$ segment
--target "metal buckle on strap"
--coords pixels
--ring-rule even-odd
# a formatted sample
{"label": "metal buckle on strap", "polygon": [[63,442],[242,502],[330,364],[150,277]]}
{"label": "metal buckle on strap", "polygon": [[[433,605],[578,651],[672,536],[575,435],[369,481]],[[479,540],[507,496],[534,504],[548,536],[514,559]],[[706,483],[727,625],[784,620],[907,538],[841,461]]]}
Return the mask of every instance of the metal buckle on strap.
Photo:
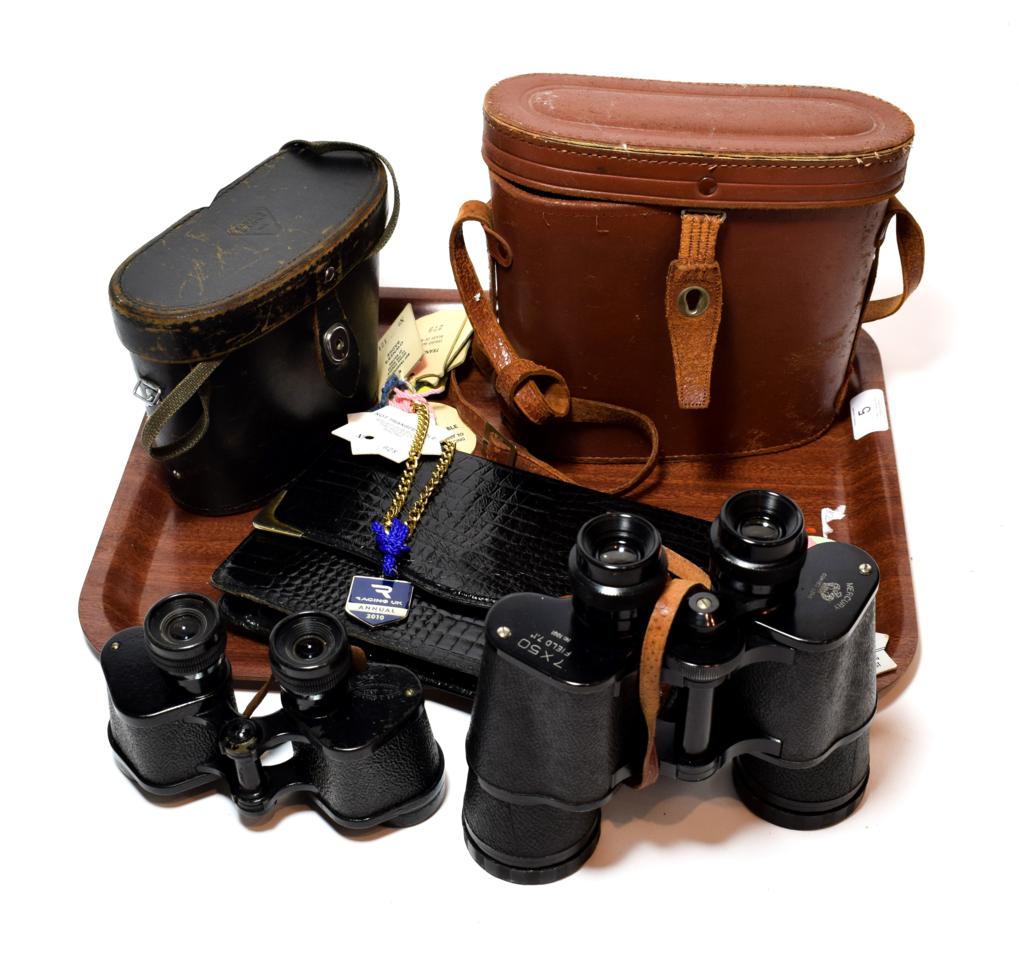
{"label": "metal buckle on strap", "polygon": [[133,395],[141,400],[145,403],[147,414],[151,414],[158,406],[162,398],[162,389],[150,380],[140,377],[137,381],[133,391]]}
{"label": "metal buckle on strap", "polygon": [[500,463],[512,468],[515,464],[517,457],[517,446],[494,427],[490,422],[486,421],[484,432],[481,438],[481,447],[482,453],[486,458],[489,449],[495,449],[500,453],[504,451],[508,454],[508,460]]}

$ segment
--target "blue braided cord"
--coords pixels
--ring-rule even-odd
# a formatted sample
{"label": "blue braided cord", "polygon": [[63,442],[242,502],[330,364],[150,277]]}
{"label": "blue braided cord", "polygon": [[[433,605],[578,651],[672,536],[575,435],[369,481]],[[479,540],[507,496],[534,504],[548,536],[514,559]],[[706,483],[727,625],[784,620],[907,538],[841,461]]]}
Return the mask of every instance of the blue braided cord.
{"label": "blue braided cord", "polygon": [[397,574],[397,560],[399,556],[410,551],[410,546],[406,543],[411,529],[403,522],[397,518],[392,520],[390,530],[386,531],[384,524],[378,521],[372,521],[371,528],[375,535],[377,546],[383,557],[382,563],[383,577],[388,578],[394,578]]}
{"label": "blue braided cord", "polygon": [[408,390],[412,389],[410,384],[394,373],[387,378],[380,391],[380,401],[368,411],[375,411],[385,407],[388,403],[391,393],[398,388]]}

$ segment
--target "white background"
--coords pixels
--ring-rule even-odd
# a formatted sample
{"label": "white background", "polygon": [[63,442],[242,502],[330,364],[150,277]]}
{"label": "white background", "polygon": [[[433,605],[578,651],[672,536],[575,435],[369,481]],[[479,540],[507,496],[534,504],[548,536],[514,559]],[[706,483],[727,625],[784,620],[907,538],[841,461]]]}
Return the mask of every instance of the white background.
{"label": "white background", "polygon": [[[167,3],[7,5],[3,26],[2,362],[5,646],[2,921],[10,955],[85,948],[112,954],[218,952],[493,953],[719,949],[731,953],[853,953],[899,949],[1015,953],[1015,684],[1017,676],[1015,471],[1016,303],[1015,7],[988,3],[576,4]],[[407,831],[346,838],[311,811],[289,811],[257,831],[243,827],[228,799],[216,795],[167,809],[148,802],[116,771],[105,738],[106,704],[101,672],[80,634],[75,601],[140,418],[129,359],[114,335],[106,300],[107,278],[125,255],[291,138],[348,139],[374,145],[396,164],[406,204],[400,226],[381,263],[386,285],[450,286],[445,237],[460,201],[488,195],[480,148],[482,94],[502,76],[541,70],[671,79],[832,85],[878,94],[910,112],[918,131],[902,197],[927,231],[927,269],[922,287],[901,313],[872,330],[883,351],[924,645],[907,686],[882,708],[873,727],[872,787],[860,812],[830,832],[796,833],[766,825],[741,808],[724,774],[706,788],[664,784],[639,795],[624,790],[606,812],[601,846],[581,874],[552,887],[521,889],[489,878],[467,857],[459,828],[467,715],[434,705],[428,710],[448,761],[450,795],[434,819]],[[878,294],[891,293],[896,271],[889,255]]]}

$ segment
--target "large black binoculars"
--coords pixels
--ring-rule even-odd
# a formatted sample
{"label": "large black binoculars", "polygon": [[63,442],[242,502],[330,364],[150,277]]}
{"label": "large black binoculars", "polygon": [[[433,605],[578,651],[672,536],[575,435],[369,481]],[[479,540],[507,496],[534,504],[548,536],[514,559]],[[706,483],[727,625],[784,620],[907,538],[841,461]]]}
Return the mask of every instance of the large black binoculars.
{"label": "large black binoculars", "polygon": [[[666,643],[660,679],[662,692],[655,736],[661,776],[690,781],[705,780],[731,760],[737,794],[754,813],[784,827],[812,830],[846,818],[861,801],[869,773],[868,727],[876,706],[874,611],[879,574],[874,560],[858,547],[827,541],[809,548],[802,513],[793,501],[775,492],[751,489],[728,498],[711,528],[711,590],[694,584],[682,597]],[[471,855],[488,873],[516,883],[546,883],[573,874],[591,855],[599,838],[600,810],[619,785],[640,775],[648,742],[638,688],[642,641],[667,579],[667,564],[657,529],[639,516],[607,513],[584,524],[570,556],[573,597],[515,594],[498,601],[487,617],[485,651],[467,743],[469,773],[463,808],[464,835]]]}
{"label": "large black binoculars", "polygon": [[[269,652],[272,672],[281,690],[281,709],[267,716],[247,717],[237,711],[226,652],[226,636],[215,605],[201,594],[177,594],[158,601],[148,613],[143,625],[116,633],[100,652],[110,700],[109,739],[122,770],[144,790],[154,795],[169,796],[224,784],[244,817],[260,819],[285,799],[302,799],[317,806],[332,822],[347,828],[414,825],[430,816],[441,802],[445,786],[444,761],[425,713],[422,686],[414,674],[402,667],[374,663],[357,668],[343,626],[333,615],[310,611],[285,617],[271,632]],[[293,756],[278,764],[262,763],[262,754],[291,741]]]}

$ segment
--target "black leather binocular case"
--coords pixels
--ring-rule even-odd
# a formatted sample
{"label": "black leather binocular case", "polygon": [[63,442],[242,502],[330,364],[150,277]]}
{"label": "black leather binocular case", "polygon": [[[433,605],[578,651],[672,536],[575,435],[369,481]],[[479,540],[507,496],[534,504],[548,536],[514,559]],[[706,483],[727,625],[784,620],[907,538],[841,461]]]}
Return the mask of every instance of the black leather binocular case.
{"label": "black leather binocular case", "polygon": [[[258,821],[286,800],[302,800],[316,805],[327,818],[345,828],[413,825],[429,817],[441,803],[445,787],[444,760],[428,723],[420,681],[406,668],[373,663],[357,669],[343,625],[331,614],[308,611],[283,618],[270,635],[270,665],[281,690],[281,709],[265,716],[247,717],[237,711],[225,649],[227,639],[214,604],[201,594],[178,594],[161,599],[146,615],[144,625],[115,633],[100,653],[110,701],[109,741],[122,770],[144,791],[156,796],[172,796],[216,786],[226,787],[244,818]],[[263,764],[261,756],[286,742],[292,742],[293,755],[279,764]]]}
{"label": "black leather binocular case", "polygon": [[281,488],[308,465],[349,412],[369,407],[376,402],[378,314],[377,255],[396,226],[400,200],[394,177],[393,213],[386,223],[387,161],[371,149],[351,144],[294,141],[219,192],[211,204],[189,214],[130,256],[114,273],[108,290],[118,336],[131,354],[138,378],[134,393],[145,401],[148,414],[140,442],[163,467],[172,497],[184,508],[207,515],[249,510]]}
{"label": "black leather binocular case", "polygon": [[[792,500],[771,491],[749,490],[728,498],[711,528],[711,590],[694,585],[683,597],[666,644],[661,679],[664,690],[655,734],[661,776],[692,782],[707,779],[731,760],[736,791],[749,809],[772,823],[799,830],[824,827],[845,819],[861,801],[869,775],[868,727],[876,706],[874,610],[879,575],[873,559],[858,547],[827,541],[808,548],[802,513]],[[638,686],[642,640],[668,571],[657,529],[639,516],[607,513],[582,526],[569,559],[574,591],[571,599],[517,593],[493,606],[486,620],[486,645],[467,743],[469,773],[463,807],[464,834],[470,854],[488,873],[516,883],[548,883],[572,874],[593,854],[599,835],[601,808],[621,784],[641,776],[647,740]]]}

